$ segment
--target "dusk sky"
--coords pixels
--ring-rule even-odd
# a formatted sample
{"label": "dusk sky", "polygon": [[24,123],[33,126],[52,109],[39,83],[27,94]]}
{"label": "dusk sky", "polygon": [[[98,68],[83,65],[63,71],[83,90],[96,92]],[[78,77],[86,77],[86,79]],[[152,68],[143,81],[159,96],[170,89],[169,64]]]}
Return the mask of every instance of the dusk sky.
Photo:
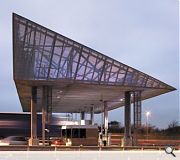
{"label": "dusk sky", "polygon": [[[179,121],[180,114],[179,110],[179,23],[179,0],[90,0],[34,0],[29,1],[19,0],[14,1],[10,0],[1,0],[0,3],[0,61],[0,112],[22,112],[22,110],[13,79],[13,64],[12,41],[12,13],[14,12],[40,24],[70,38],[94,49],[123,63],[135,68],[156,78],[178,89],[177,90],[142,102],[142,110],[143,123],[145,123],[145,111],[150,111],[151,115],[149,119],[150,124],[162,128],[167,127],[170,122],[174,120]],[[123,113],[123,107],[110,112],[109,117],[110,120],[116,120],[122,123],[124,118]]]}

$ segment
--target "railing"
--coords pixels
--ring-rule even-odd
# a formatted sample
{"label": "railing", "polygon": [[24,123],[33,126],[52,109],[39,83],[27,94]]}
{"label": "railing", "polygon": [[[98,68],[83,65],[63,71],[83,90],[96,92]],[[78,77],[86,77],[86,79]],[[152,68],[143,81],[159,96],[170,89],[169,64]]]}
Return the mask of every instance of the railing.
{"label": "railing", "polygon": [[[126,151],[130,150],[149,151],[160,151],[165,149],[165,147],[159,146],[153,147],[155,146],[136,146],[128,147],[110,146],[101,147],[97,146],[19,146],[15,145],[17,146],[0,146],[0,151]],[[174,150],[180,150],[180,146],[176,146],[175,148],[174,146]]]}

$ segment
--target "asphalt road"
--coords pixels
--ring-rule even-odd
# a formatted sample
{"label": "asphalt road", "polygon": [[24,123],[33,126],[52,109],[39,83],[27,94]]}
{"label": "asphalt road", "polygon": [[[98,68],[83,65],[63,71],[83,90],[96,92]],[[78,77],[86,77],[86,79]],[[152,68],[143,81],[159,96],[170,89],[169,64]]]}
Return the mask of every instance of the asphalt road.
{"label": "asphalt road", "polygon": [[41,159],[46,160],[120,160],[118,159],[125,160],[171,160],[180,159],[180,151],[176,151],[172,152],[177,156],[175,157],[174,158],[171,154],[167,154],[163,151],[138,151],[133,150],[129,151],[81,151],[38,151],[40,152],[34,151],[8,151],[4,152],[0,151],[0,160],[14,160],[18,159],[19,160],[37,160]]}

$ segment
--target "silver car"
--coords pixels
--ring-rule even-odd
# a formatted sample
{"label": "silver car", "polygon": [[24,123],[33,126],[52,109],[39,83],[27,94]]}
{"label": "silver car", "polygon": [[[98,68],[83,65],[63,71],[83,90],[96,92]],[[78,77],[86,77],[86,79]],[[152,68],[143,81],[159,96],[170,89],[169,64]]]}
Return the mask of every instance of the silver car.
{"label": "silver car", "polygon": [[8,137],[7,137],[3,139],[0,140],[0,146],[4,146],[15,145],[27,145],[28,144],[26,139],[24,138],[26,137],[18,136],[10,136]]}

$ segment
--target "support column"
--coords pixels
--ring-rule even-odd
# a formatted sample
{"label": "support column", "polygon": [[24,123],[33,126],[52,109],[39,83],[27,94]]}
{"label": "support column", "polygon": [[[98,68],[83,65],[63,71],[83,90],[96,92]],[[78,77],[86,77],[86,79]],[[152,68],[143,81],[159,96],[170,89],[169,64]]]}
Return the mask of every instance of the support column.
{"label": "support column", "polygon": [[107,102],[104,102],[104,125],[105,135],[103,136],[107,137],[108,135],[108,109]]}
{"label": "support column", "polygon": [[81,125],[85,125],[85,112],[83,110],[80,114],[81,118],[80,116],[81,120]]}
{"label": "support column", "polygon": [[29,140],[29,146],[39,145],[39,142],[37,138],[37,116],[36,112],[37,98],[37,87],[33,86],[32,88],[31,95],[31,138]]}
{"label": "support column", "polygon": [[46,119],[47,111],[46,113],[47,109],[46,110],[47,102],[47,87],[45,86],[43,86],[42,97],[42,142],[44,146],[45,144],[45,131],[46,127],[45,129],[46,125]]}
{"label": "support column", "polygon": [[[48,136],[49,134],[49,128],[46,128],[50,122],[51,121],[52,109],[52,90],[51,86],[43,86],[42,99],[42,141],[43,145],[45,145],[46,133],[47,132],[48,132]],[[49,136],[47,137],[49,138]],[[47,123],[47,126],[46,125]]]}
{"label": "support column", "polygon": [[91,125],[94,125],[94,107],[91,107],[90,115]]}
{"label": "support column", "polygon": [[131,131],[131,103],[130,99],[131,101],[131,96],[130,91],[126,91],[128,92],[125,92],[125,113],[124,117],[125,115],[125,119],[124,122],[125,120],[125,124],[124,139],[124,146],[132,146],[132,142]]}
{"label": "support column", "polygon": [[81,112],[81,120],[85,120],[85,112]]}
{"label": "support column", "polygon": [[133,97],[134,101],[133,99],[134,105],[134,115],[133,113],[134,119],[134,125],[133,140],[133,145],[138,145],[138,133],[139,129],[141,126],[141,91],[135,91],[134,93],[133,91],[134,99]]}

